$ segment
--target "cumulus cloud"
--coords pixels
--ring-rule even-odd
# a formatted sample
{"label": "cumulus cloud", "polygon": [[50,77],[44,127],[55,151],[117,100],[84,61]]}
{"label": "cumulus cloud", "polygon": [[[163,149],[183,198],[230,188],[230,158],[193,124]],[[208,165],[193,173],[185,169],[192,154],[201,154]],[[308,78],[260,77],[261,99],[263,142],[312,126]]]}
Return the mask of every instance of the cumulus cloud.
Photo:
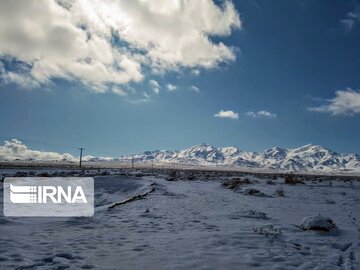
{"label": "cumulus cloud", "polygon": [[200,92],[200,89],[196,86],[192,85],[191,87],[190,85],[190,90],[191,90],[198,93]]}
{"label": "cumulus cloud", "polygon": [[150,102],[152,100],[150,94],[146,93],[148,92],[143,92],[140,98],[132,99],[126,99],[131,103],[136,104],[140,104]]}
{"label": "cumulus cloud", "polygon": [[345,18],[340,20],[341,24],[344,26],[346,31],[351,31],[356,24],[360,22],[360,5],[356,5],[355,9],[352,11],[347,13],[345,17]]}
{"label": "cumulus cloud", "polygon": [[118,86],[116,86],[112,88],[112,92],[116,94],[116,95],[123,96],[127,96],[128,94],[127,92]]}
{"label": "cumulus cloud", "polygon": [[340,90],[335,92],[335,97],[329,100],[328,99],[328,104],[323,105],[316,107],[312,107],[308,108],[309,111],[322,112],[326,113],[330,113],[333,115],[352,115],[360,113],[360,90],[354,90],[350,88],[345,89],[347,90]]}
{"label": "cumulus cloud", "polygon": [[221,118],[238,119],[239,117],[238,113],[231,110],[221,110],[217,113],[213,115],[216,117]]}
{"label": "cumulus cloud", "polygon": [[169,84],[166,85],[168,91],[171,92],[175,91],[177,88],[177,86],[169,83]]}
{"label": "cumulus cloud", "polygon": [[149,82],[150,86],[155,94],[159,94],[160,90],[160,87],[157,81],[153,80],[150,80]]}
{"label": "cumulus cloud", "polygon": [[246,113],[247,116],[257,118],[274,118],[278,116],[274,113],[269,112],[264,110],[263,110],[256,112],[250,111]]}
{"label": "cumulus cloud", "polygon": [[194,69],[193,71],[192,69],[192,74],[196,76],[199,76],[200,74],[200,70],[196,69]]}
{"label": "cumulus cloud", "polygon": [[50,83],[56,78],[72,81],[79,81],[94,91],[100,92],[111,91],[113,86],[141,82],[146,75],[144,69],[153,72],[163,72],[185,68],[194,70],[215,68],[221,63],[235,60],[234,48],[212,39],[215,36],[229,36],[234,29],[242,28],[239,15],[231,1],[225,0],[220,4],[216,4],[214,0],[201,0],[197,1],[183,0],[69,0],[1,0],[0,5],[0,59],[3,69],[0,75],[3,81],[7,83],[13,82],[25,87],[37,87]]}
{"label": "cumulus cloud", "polygon": [[46,161],[61,160],[74,161],[78,159],[70,154],[66,153],[65,154],[61,154],[54,152],[48,152],[33,150],[30,149],[24,144],[20,141],[16,139],[12,139],[11,141],[5,141],[4,144],[0,146],[0,161],[13,161],[18,159],[21,160],[33,160]]}

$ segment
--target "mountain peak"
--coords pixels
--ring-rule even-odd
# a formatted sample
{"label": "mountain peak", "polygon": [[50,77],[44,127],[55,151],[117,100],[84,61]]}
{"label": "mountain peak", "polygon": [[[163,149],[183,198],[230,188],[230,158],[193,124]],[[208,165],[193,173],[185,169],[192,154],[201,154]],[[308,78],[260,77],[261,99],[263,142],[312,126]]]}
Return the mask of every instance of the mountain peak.
{"label": "mountain peak", "polygon": [[205,143],[200,143],[202,144],[195,145],[187,149],[195,149],[202,148],[200,149],[208,148],[215,149],[217,148],[212,145]]}
{"label": "mountain peak", "polygon": [[320,145],[310,144],[306,144],[306,145],[293,149],[294,152],[298,152],[313,151],[313,152],[320,151],[325,151],[332,152],[332,151]]}
{"label": "mountain peak", "polygon": [[238,154],[242,151],[241,150],[235,146],[231,146],[227,147],[222,147],[217,149],[220,150],[225,156],[229,156],[233,155]]}

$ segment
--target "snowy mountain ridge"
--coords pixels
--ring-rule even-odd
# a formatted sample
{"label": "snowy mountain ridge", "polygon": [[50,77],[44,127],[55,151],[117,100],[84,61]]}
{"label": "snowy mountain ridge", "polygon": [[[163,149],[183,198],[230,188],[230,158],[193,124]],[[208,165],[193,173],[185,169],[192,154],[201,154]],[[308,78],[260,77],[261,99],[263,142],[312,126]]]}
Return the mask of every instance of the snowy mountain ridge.
{"label": "snowy mountain ridge", "polygon": [[343,154],[335,152],[322,146],[309,144],[298,148],[290,149],[275,147],[268,149],[261,153],[255,152],[245,152],[234,146],[217,148],[211,145],[203,143],[180,151],[168,151],[162,150],[148,151],[134,155],[128,155],[120,157],[117,161],[128,161],[134,158],[136,162],[146,162],[153,161],[159,163],[168,163],[207,166],[212,165],[269,169],[289,171],[322,171],[326,172],[337,171],[360,171],[360,157],[355,154]]}
{"label": "snowy mountain ridge", "polygon": [[[134,155],[125,155],[118,158],[108,157],[96,157],[88,155],[83,156],[83,160],[90,163],[131,163],[132,159],[137,163],[174,164],[196,166],[219,166],[233,168],[248,168],[266,170],[302,172],[322,172],[326,173],[339,172],[351,172],[360,173],[360,157],[356,154],[342,154],[318,145],[309,144],[298,148],[288,149],[278,147],[274,147],[261,152],[246,152],[234,146],[217,148],[211,145],[203,143],[183,150],[178,151],[162,150],[148,151]],[[17,139],[13,139],[10,141],[5,141],[4,145],[0,145],[0,162],[12,162],[16,161],[29,162],[78,162],[78,157],[72,155],[68,153],[49,152],[29,149],[27,146]]]}

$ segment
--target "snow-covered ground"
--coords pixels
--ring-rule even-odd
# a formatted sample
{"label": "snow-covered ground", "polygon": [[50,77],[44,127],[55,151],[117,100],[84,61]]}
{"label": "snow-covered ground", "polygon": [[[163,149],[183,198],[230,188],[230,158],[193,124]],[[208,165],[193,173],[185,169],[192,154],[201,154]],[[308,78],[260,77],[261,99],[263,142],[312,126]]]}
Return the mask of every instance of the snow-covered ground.
{"label": "snow-covered ground", "polygon": [[[262,269],[360,269],[360,181],[307,181],[303,184],[289,185],[284,183],[284,179],[270,180],[247,176],[251,183],[246,185],[243,176],[240,180],[245,183],[234,189],[230,189],[222,184],[226,179],[226,175],[210,178],[197,176],[194,180],[165,181],[174,178],[164,174],[153,176],[134,177],[128,176],[100,176],[95,178],[96,204],[95,215],[91,218],[7,218],[0,214],[0,269]],[[329,217],[338,227],[328,232],[305,230],[301,228],[302,223],[309,224],[309,219],[303,218],[318,215]],[[148,191],[153,188],[156,190],[143,199],[130,202],[108,210],[109,205]],[[260,193],[249,190],[256,188]],[[2,205],[2,190],[0,201]]]}

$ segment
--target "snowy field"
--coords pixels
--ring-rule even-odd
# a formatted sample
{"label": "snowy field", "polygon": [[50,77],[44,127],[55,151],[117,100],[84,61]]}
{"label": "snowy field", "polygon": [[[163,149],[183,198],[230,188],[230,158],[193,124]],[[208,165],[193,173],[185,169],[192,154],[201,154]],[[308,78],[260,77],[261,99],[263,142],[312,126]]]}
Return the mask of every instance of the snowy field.
{"label": "snowy field", "polygon": [[[113,175],[117,172],[88,171],[88,174],[105,174],[95,177],[95,215],[91,218],[5,218],[1,210],[0,223],[0,269],[285,269],[360,269],[360,181],[346,179],[338,180],[321,177],[307,178],[304,183],[286,184],[283,177],[246,175],[234,176],[234,174],[203,172],[158,172],[153,175],[145,173]],[[309,219],[302,222],[305,217],[319,217],[329,217],[337,225],[328,231],[309,230]],[[123,202],[139,194],[147,194],[139,199],[109,209],[115,202]],[[1,175],[12,175],[14,171],[2,170]],[[47,171],[51,175],[67,174],[59,171]],[[320,225],[330,225],[320,218]],[[3,200],[1,191],[1,209]]]}

